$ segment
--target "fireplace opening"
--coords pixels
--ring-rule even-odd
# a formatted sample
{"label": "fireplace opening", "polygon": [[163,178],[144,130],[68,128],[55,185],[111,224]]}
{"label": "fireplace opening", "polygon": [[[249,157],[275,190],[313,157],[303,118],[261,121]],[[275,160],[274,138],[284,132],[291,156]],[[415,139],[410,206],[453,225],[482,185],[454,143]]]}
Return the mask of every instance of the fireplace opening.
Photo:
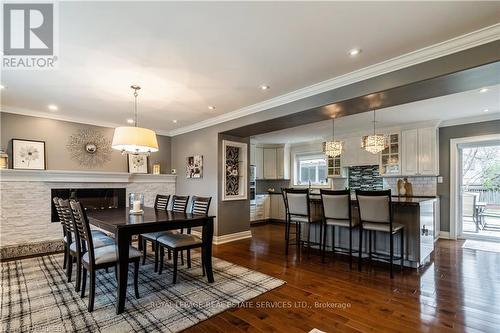
{"label": "fireplace opening", "polygon": [[126,188],[67,188],[63,189],[51,189],[51,218],[52,222],[59,222],[59,218],[55,209],[52,198],[57,197],[64,199],[73,199],[81,202],[86,210],[93,210],[111,208],[122,208],[126,206]]}

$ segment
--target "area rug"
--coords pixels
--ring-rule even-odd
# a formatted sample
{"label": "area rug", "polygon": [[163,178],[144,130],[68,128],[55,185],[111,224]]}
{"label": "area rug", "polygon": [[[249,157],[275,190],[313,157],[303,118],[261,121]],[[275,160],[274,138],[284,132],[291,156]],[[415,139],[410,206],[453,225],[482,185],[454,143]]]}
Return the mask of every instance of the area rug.
{"label": "area rug", "polygon": [[92,314],[87,311],[88,294],[82,299],[74,290],[74,283],[68,283],[62,268],[62,255],[53,255],[1,263],[1,329],[5,332],[41,331],[46,332],[139,332],[144,331],[167,332],[178,332],[240,303],[246,301],[284,284],[282,280],[215,258],[213,260],[215,283],[208,284],[206,278],[202,276],[199,253],[195,252],[192,258],[192,269],[179,265],[177,285],[172,285],[172,266],[166,263],[163,275],[154,274],[152,261],[140,266],[139,283],[140,298],[136,299],[133,292],[133,280],[132,269],[129,273],[126,306],[125,312],[119,315],[115,315],[116,282],[113,270],[107,273],[103,270],[98,271],[97,276],[95,305]]}
{"label": "area rug", "polygon": [[469,240],[466,240],[462,247],[465,249],[479,250],[484,251],[495,252],[500,253],[500,242],[480,241],[467,239]]}

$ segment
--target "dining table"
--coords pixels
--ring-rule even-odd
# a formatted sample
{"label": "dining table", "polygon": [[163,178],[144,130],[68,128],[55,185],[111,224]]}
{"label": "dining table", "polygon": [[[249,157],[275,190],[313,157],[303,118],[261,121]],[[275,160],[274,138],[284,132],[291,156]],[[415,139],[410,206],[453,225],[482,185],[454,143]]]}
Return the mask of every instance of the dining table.
{"label": "dining table", "polygon": [[183,213],[161,210],[155,210],[154,208],[144,207],[142,214],[132,214],[127,207],[96,210],[88,210],[87,214],[90,224],[108,232],[114,234],[117,246],[116,248],[117,256],[117,286],[116,315],[124,312],[127,288],[129,248],[132,236],[139,235],[144,233],[201,227],[202,229],[202,248],[204,261],[202,264],[205,268],[209,284],[214,282],[212,262],[213,221],[216,216],[203,215],[188,213]]}

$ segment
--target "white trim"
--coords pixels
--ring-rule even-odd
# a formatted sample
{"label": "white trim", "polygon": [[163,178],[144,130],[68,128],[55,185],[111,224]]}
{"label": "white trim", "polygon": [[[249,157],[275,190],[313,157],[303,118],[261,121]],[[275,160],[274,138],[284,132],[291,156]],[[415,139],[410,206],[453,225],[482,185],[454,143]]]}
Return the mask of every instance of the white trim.
{"label": "white trim", "polygon": [[459,169],[459,163],[458,144],[494,140],[500,140],[500,134],[492,134],[490,135],[485,135],[450,139],[450,210],[449,215],[450,217],[449,222],[450,226],[449,239],[455,239],[462,236],[457,234],[458,228],[457,210],[459,201],[460,192],[458,187],[459,185],[459,179],[457,178]]}
{"label": "white trim", "polygon": [[496,111],[497,112],[493,112],[486,114],[485,114],[478,116],[469,117],[446,120],[445,120],[440,123],[439,127],[445,127],[475,123],[489,121],[496,120],[500,119],[500,112]]}
{"label": "white trim", "polygon": [[149,174],[132,174],[121,172],[107,172],[85,171],[48,170],[24,170],[4,169],[0,171],[0,182],[43,182],[90,183],[149,183],[176,183],[176,175],[164,174],[157,175]]}
{"label": "white trim", "polygon": [[[246,230],[248,231],[245,231],[229,234],[218,236],[213,235],[213,244],[218,245],[235,241],[250,238],[252,238],[251,230]],[[201,237],[201,232],[194,230],[193,229],[192,234]]]}
{"label": "white trim", "polygon": [[246,116],[321,93],[378,76],[394,71],[455,53],[500,39],[500,23],[494,25],[429,46],[364,68],[324,81],[291,92],[280,96],[205,120],[194,124],[169,131],[170,136],[178,135],[201,129]]}
{"label": "white trim", "polygon": [[440,230],[438,239],[450,239],[450,233],[445,231],[441,231]]}
{"label": "white trim", "polygon": [[[248,144],[243,142],[239,142],[226,140],[222,140],[222,175],[223,173],[222,182],[222,201],[226,201],[247,200],[247,196],[248,178],[247,174],[248,164]],[[239,175],[239,195],[226,195],[226,146],[236,147],[240,149],[240,157],[238,169]]]}

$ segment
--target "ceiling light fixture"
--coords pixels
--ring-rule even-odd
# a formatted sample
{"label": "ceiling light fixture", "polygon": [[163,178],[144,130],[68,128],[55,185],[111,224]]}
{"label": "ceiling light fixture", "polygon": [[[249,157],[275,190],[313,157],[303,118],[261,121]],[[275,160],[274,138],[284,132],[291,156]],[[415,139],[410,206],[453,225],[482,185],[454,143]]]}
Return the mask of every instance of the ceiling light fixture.
{"label": "ceiling light fixture", "polygon": [[332,158],[341,155],[343,147],[343,142],[341,141],[335,141],[334,138],[335,131],[334,133],[335,128],[334,119],[336,118],[332,118],[332,140],[330,141],[323,142],[323,151],[325,155]]}
{"label": "ceiling light fixture", "polygon": [[359,55],[361,53],[361,49],[354,48],[354,49],[349,50],[348,54],[352,57]]}
{"label": "ceiling light fixture", "polygon": [[489,112],[489,108],[488,110],[487,108],[482,111],[484,112]]}
{"label": "ceiling light fixture", "polygon": [[4,85],[0,85],[0,90],[6,89],[5,88],[5,86]]}
{"label": "ceiling light fixture", "polygon": [[130,118],[128,120],[127,118],[127,123],[130,124],[134,124],[134,119]]}
{"label": "ceiling light fixture", "polygon": [[214,110],[217,108],[214,106],[208,106],[208,109],[210,110]]}
{"label": "ceiling light fixture", "polygon": [[48,107],[48,109],[52,111],[56,111],[58,110],[58,106],[53,104],[49,104]]}
{"label": "ceiling light fixture", "polygon": [[123,154],[127,153],[132,154],[143,154],[148,155],[152,152],[157,152],[159,149],[155,131],[149,129],[138,127],[137,116],[137,102],[138,92],[141,88],[135,84],[130,87],[134,90],[133,97],[134,95],[134,127],[123,126],[115,128],[112,144],[112,149],[120,150]]}
{"label": "ceiling light fixture", "polygon": [[262,90],[266,90],[270,89],[270,86],[266,85],[261,85],[260,88]]}
{"label": "ceiling light fixture", "polygon": [[383,134],[376,134],[376,130],[375,123],[376,125],[375,114],[375,110],[373,110],[373,135],[363,136],[362,141],[362,145],[361,147],[367,151],[373,154],[376,154],[380,152],[385,149],[388,145],[387,141],[387,137]]}
{"label": "ceiling light fixture", "polygon": [[489,91],[489,89],[485,87],[481,88],[479,91],[480,93],[484,93]]}
{"label": "ceiling light fixture", "polygon": [[172,120],[172,121],[174,124],[177,123],[177,120]]}

